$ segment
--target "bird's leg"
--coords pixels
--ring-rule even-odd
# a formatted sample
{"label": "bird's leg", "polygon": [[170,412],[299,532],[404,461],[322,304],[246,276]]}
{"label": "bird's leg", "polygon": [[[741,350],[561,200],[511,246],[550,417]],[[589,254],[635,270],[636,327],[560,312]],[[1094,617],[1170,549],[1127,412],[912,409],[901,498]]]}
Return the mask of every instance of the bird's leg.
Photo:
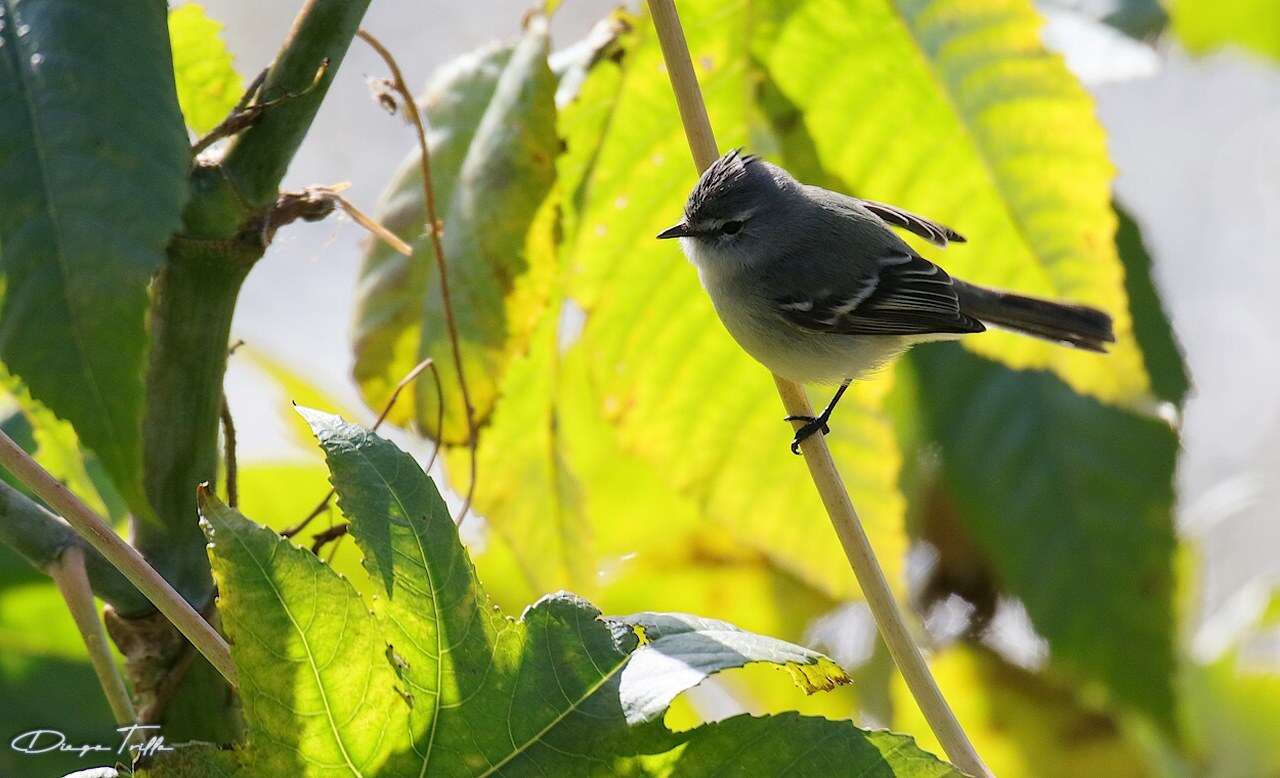
{"label": "bird's leg", "polygon": [[830,432],[828,422],[835,407],[849,386],[852,379],[845,379],[822,412],[816,417],[795,415],[785,417],[785,421],[802,421],[806,422],[803,426],[797,429],[791,444],[791,451],[797,455],[801,454],[799,447],[802,442],[819,431],[824,435]]}

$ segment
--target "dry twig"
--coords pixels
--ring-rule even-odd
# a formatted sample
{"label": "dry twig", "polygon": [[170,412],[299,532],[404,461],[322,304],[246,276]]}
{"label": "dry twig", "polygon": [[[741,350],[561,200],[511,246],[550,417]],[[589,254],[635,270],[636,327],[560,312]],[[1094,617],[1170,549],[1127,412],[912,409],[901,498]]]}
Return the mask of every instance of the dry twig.
{"label": "dry twig", "polygon": [[299,92],[287,93],[278,98],[257,104],[250,104],[260,91],[270,69],[264,69],[251,83],[236,105],[226,118],[208,133],[193,144],[191,153],[194,158],[215,142],[243,131],[257,122],[266,111],[285,102],[306,95],[319,85],[329,66],[329,61],[326,57],[321,63],[311,84]]}
{"label": "dry twig", "polygon": [[227,399],[224,392],[220,413],[224,436],[224,452],[227,505],[234,508],[238,506],[238,478],[236,430]]}
{"label": "dry twig", "polygon": [[[401,112],[414,127],[419,145],[427,219],[427,231],[431,240],[440,279],[442,301],[456,372],[465,410],[470,452],[470,468],[469,481],[462,508],[456,521],[460,525],[466,518],[475,490],[477,475],[477,434],[474,411],[465,379],[459,341],[448,281],[446,263],[441,238],[442,226],[437,214],[431,174],[430,157],[423,121],[412,94],[406,84],[396,60],[380,41],[362,28],[356,34],[381,56],[391,73],[391,79],[384,84],[398,94]],[[379,92],[379,102],[388,108],[396,103],[384,92]],[[441,430],[437,425],[437,440],[441,437]]]}

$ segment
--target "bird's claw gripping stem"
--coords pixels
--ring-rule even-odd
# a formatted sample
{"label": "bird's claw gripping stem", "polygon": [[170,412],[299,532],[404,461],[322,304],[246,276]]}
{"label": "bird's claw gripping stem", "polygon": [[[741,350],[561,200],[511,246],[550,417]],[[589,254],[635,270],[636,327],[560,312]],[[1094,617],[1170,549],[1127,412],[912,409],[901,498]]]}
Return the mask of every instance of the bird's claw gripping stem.
{"label": "bird's claw gripping stem", "polygon": [[814,434],[820,431],[824,435],[829,434],[828,415],[825,413],[817,417],[800,415],[785,416],[785,421],[802,421],[806,422],[803,426],[796,430],[795,435],[790,445],[793,454],[800,455],[800,444]]}

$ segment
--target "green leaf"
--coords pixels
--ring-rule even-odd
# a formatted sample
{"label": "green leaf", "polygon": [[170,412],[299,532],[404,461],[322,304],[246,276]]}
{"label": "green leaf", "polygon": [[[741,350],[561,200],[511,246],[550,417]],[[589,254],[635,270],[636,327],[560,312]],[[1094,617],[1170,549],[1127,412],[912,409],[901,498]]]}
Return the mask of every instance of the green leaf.
{"label": "green leaf", "polygon": [[916,348],[911,359],[919,374],[921,401],[917,408],[932,439],[942,446],[942,482],[978,546],[990,560],[1000,586],[1023,601],[1034,626],[1048,639],[1052,661],[1082,679],[1102,682],[1117,701],[1172,729],[1174,654],[1172,485],[1178,437],[1166,424],[1111,407],[1075,393],[1053,376],[1037,372],[1019,373],[946,344]]}
{"label": "green leaf", "polygon": [[635,651],[622,675],[619,692],[626,721],[633,724],[656,720],[662,716],[675,698],[713,673],[755,662],[766,661],[787,669],[798,686],[808,693],[827,691],[852,682],[845,671],[823,654],[781,640],[751,633],[723,621],[673,613],[640,613],[614,620],[639,629],[643,644]]}
{"label": "green leaf", "polygon": [[110,483],[101,484],[115,510],[109,510],[108,505],[89,471],[93,455],[82,449],[74,430],[70,424],[60,419],[32,397],[20,381],[9,375],[0,366],[0,391],[13,400],[29,423],[32,439],[29,451],[41,465],[101,515],[118,516],[118,498],[110,491]]}
{"label": "green leaf", "polygon": [[36,755],[22,754],[9,746],[14,737],[22,732],[52,728],[63,732],[70,743],[115,743],[117,736],[112,717],[77,631],[55,586],[46,577],[30,584],[5,587],[0,597],[0,698],[8,702],[0,708],[0,776],[59,775],[88,765],[76,753],[55,751]]}
{"label": "green leaf", "polygon": [[171,10],[167,19],[173,54],[174,72],[179,104],[187,125],[198,134],[208,132],[223,120],[235,106],[244,91],[243,80],[233,66],[233,58],[221,38],[222,25],[208,16],[202,6],[196,3],[188,3]]}
{"label": "green leaf", "polygon": [[1112,402],[1130,403],[1145,399],[1149,384],[1133,334],[1120,264],[1112,240],[1116,225],[1110,202],[1113,171],[1091,99],[1058,57],[1047,53],[1038,37],[1041,21],[1030,0],[807,0],[785,20],[776,39],[757,45],[776,86],[801,110],[824,167],[856,188],[858,195],[894,203],[956,227],[970,242],[928,254],[960,278],[1026,293],[1093,304],[1114,315],[1118,341],[1106,358],[1002,331],[965,338],[974,351],[1017,368],[1050,368],[1075,388]]}
{"label": "green leaf", "polygon": [[[351,520],[353,534],[364,553],[367,571],[381,586],[375,605],[389,638],[402,681],[412,700],[409,725],[415,747],[391,768],[399,772],[430,770],[451,773],[472,762],[500,767],[516,761],[550,757],[548,746],[569,747],[562,733],[579,725],[576,719],[609,713],[601,704],[587,702],[598,689],[616,678],[637,641],[628,629],[608,627],[586,603],[566,594],[542,599],[516,623],[491,606],[479,585],[442,498],[411,457],[383,439],[326,414],[302,409],[324,449],[342,509]],[[491,718],[501,710],[508,725],[496,727]]]}
{"label": "green leaf", "polygon": [[1193,53],[1205,54],[1226,46],[1238,46],[1280,61],[1280,6],[1270,0],[1166,0],[1175,33],[1184,46]]}
{"label": "green leaf", "polygon": [[1180,346],[1168,320],[1152,275],[1152,261],[1148,253],[1140,228],[1124,208],[1118,204],[1114,207],[1120,224],[1115,238],[1117,249],[1125,267],[1125,284],[1134,320],[1134,333],[1143,352],[1150,376],[1153,390],[1157,397],[1181,406],[1190,385]]}
{"label": "green leaf", "polygon": [[864,732],[847,723],[786,713],[762,718],[741,715],[694,730],[679,759],[671,765],[670,775],[685,778],[726,775],[849,776],[898,776],[904,778],[962,778],[963,773],[918,748],[912,738],[888,732]]}
{"label": "green leaf", "polygon": [[252,523],[201,489],[200,514],[211,543],[210,556],[219,592],[219,610],[240,678],[240,692],[257,772],[272,775],[373,774],[389,759],[396,737],[404,730],[408,707],[395,690],[396,677],[374,618],[349,582],[332,572],[315,555],[294,546],[273,531]]}
{"label": "green leaf", "polygon": [[186,191],[189,150],[176,100],[163,5],[152,3],[107,7],[67,0],[27,3],[5,0],[0,6],[0,121],[0,264],[5,276],[5,300],[0,315],[0,358],[52,412],[72,423],[84,444],[94,450],[135,513],[149,515],[141,485],[141,431],[147,283],[164,259],[164,249],[179,220]]}
{"label": "green leaf", "polygon": [[146,761],[134,775],[138,778],[227,778],[252,774],[252,765],[245,765],[241,753],[204,743],[188,743],[170,746],[173,750],[158,753]]}
{"label": "green leaf", "polygon": [[[411,703],[410,731],[414,743],[386,767],[390,774],[526,773],[585,774],[612,764],[613,772],[651,771],[655,764],[631,756],[662,753],[688,739],[691,750],[704,736],[704,729],[678,735],[665,729],[659,720],[672,699],[714,672],[756,661],[789,667],[815,689],[848,681],[832,661],[807,649],[743,632],[725,623],[676,614],[644,614],[608,620],[586,602],[566,593],[545,596],[514,622],[492,606],[480,585],[442,499],[411,457],[381,438],[332,416],[303,409],[326,454],[343,511],[349,516],[369,573],[381,585],[375,608],[391,644],[390,653]],[[846,738],[861,743],[873,738],[843,723]],[[739,747],[752,736],[748,733],[735,736]],[[767,723],[747,726],[748,731],[774,726]]]}
{"label": "green leaf", "polygon": [[[491,412],[512,343],[528,330],[523,281],[530,264],[525,251],[526,238],[554,178],[553,161],[561,145],[555,130],[555,79],[546,63],[548,40],[544,24],[532,24],[515,48],[488,48],[464,58],[438,74],[425,99],[434,192],[443,226],[443,245],[470,399],[480,422]],[[434,357],[444,386],[444,441],[466,442],[468,432],[439,289],[435,255],[426,233],[419,153],[410,154],[386,193],[375,217],[395,233],[413,240],[414,256],[405,258],[379,243],[370,243],[362,268],[355,327],[356,378],[369,405],[380,407],[396,383],[420,358]],[[414,418],[423,431],[435,438],[442,433],[435,428],[439,402],[433,380],[416,383],[414,411],[393,416],[393,421]]]}

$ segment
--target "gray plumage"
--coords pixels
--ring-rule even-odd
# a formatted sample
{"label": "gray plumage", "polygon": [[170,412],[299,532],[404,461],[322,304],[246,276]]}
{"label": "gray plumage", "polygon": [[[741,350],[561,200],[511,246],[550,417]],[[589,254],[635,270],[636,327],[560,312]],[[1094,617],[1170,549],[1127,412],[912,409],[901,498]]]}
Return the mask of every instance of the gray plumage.
{"label": "gray plumage", "polygon": [[1089,307],[1047,301],[979,287],[950,277],[944,270],[916,253],[890,226],[906,229],[940,246],[965,240],[955,230],[895,207],[802,184],[778,166],[734,150],[707,168],[687,200],[683,221],[658,237],[679,237],[725,325],[742,347],[776,374],[800,382],[837,383],[872,370],[916,342],[983,332],[986,323],[1098,352],[1114,340],[1110,316]]}

